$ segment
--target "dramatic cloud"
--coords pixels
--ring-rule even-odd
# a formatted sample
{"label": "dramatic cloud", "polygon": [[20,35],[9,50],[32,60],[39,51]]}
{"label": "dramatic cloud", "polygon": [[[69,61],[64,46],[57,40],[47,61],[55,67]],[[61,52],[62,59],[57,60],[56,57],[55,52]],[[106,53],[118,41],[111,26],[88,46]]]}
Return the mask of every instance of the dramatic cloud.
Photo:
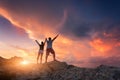
{"label": "dramatic cloud", "polygon": [[[63,25],[67,17],[67,11],[65,9],[61,9],[60,12],[60,14],[55,14],[60,10],[53,10],[54,8],[48,6],[52,6],[50,5],[42,5],[45,4],[44,2],[38,5],[41,5],[39,6],[31,6],[33,3],[32,4],[30,3],[24,4],[23,1],[17,2],[16,1],[12,3],[13,2],[8,2],[4,1],[6,2],[3,1],[3,5],[0,9],[0,14],[10,21],[11,23],[17,27],[24,29],[29,35],[31,39],[39,38],[43,38],[47,33],[47,36],[50,36],[50,34],[48,33],[52,32],[52,34],[56,33],[56,29],[62,26],[62,23]],[[17,3],[18,5],[15,7],[14,7]],[[59,8],[59,6],[55,6],[58,8]],[[39,1],[35,2],[35,3],[39,2],[40,3]],[[28,8],[29,6],[29,10]]]}

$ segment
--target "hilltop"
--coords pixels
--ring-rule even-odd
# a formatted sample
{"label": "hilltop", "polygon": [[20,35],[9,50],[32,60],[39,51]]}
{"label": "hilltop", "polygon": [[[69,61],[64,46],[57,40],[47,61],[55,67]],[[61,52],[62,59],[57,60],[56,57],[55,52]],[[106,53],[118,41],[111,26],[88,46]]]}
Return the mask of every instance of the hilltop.
{"label": "hilltop", "polygon": [[87,68],[75,67],[77,66],[67,64],[66,62],[54,61],[42,64],[31,64],[24,66],[15,64],[16,60],[17,62],[17,63],[21,60],[23,59],[19,57],[14,57],[10,59],[5,59],[1,57],[0,58],[0,80],[120,80],[120,69],[119,67],[115,67],[111,66],[101,65],[95,68]]}

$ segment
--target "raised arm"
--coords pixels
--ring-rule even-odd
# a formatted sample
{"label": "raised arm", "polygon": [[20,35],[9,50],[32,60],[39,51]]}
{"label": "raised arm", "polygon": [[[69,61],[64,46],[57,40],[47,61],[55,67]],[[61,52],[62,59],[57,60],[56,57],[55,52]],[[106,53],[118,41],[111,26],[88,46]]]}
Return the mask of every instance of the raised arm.
{"label": "raised arm", "polygon": [[38,45],[40,45],[38,41],[36,40],[35,40]]}
{"label": "raised arm", "polygon": [[44,46],[47,40],[47,38],[45,38],[44,44]]}
{"label": "raised arm", "polygon": [[53,38],[52,41],[54,41],[59,35],[59,34]]}

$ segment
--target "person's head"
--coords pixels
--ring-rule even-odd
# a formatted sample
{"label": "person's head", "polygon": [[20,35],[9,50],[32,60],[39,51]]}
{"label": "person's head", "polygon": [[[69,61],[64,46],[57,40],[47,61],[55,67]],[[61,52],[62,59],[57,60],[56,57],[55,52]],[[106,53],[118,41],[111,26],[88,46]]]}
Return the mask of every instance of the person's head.
{"label": "person's head", "polygon": [[48,40],[51,40],[51,37],[49,37]]}
{"label": "person's head", "polygon": [[42,40],[41,43],[42,44],[44,44]]}

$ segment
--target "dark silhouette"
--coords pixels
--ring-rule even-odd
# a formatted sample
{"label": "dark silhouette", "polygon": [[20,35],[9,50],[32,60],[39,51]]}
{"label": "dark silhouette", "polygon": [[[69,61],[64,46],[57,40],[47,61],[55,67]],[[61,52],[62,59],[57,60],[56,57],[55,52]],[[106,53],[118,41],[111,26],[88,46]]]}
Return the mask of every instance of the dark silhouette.
{"label": "dark silhouette", "polygon": [[46,55],[46,59],[45,62],[47,62],[47,59],[49,55],[49,53],[52,53],[53,55],[53,60],[55,61],[56,60],[55,57],[55,52],[53,48],[52,49],[52,44],[54,40],[58,37],[58,35],[52,39],[51,38],[51,37],[48,38],[47,43]]}
{"label": "dark silhouette", "polygon": [[41,44],[36,40],[35,40],[38,45],[39,45],[39,49],[37,57],[37,63],[38,65],[39,56],[40,58],[40,63],[42,63],[42,59],[44,48],[45,43],[47,39],[46,38],[44,42],[42,41],[41,40]]}

